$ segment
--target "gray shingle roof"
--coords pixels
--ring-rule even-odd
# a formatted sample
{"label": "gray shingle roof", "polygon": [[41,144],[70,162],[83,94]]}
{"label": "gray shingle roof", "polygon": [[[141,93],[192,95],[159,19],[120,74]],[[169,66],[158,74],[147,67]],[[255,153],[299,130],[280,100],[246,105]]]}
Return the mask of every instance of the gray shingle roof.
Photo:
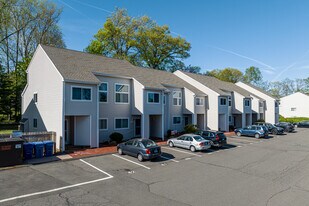
{"label": "gray shingle roof", "polygon": [[205,95],[205,94],[170,72],[160,71],[159,70],[143,68],[134,66],[130,63],[128,61],[105,57],[101,55],[96,55],[83,52],[66,49],[62,49],[43,45],[41,45],[44,50],[63,77],[65,81],[77,81],[97,84],[101,82],[99,80],[96,76],[97,73],[104,75],[113,75],[136,79],[147,88],[166,90],[168,85],[181,88],[185,87],[198,95]]}
{"label": "gray shingle roof", "polygon": [[242,96],[250,98],[251,94],[251,93],[232,83],[228,82],[222,81],[214,77],[206,76],[198,74],[188,73],[190,72],[184,72],[185,74],[199,82],[207,86],[207,87],[221,95],[227,95],[227,92],[232,92],[234,91],[242,95]]}
{"label": "gray shingle roof", "polygon": [[260,88],[251,84],[242,82],[242,83],[247,85],[253,88],[254,89],[258,90],[260,92],[273,98],[277,100],[279,100],[279,99],[275,97],[271,94]]}

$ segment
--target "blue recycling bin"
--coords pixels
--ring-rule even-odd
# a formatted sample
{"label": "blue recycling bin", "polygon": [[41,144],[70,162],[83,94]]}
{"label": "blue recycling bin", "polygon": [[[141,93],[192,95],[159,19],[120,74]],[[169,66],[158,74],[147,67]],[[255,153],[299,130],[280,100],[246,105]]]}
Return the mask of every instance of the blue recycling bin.
{"label": "blue recycling bin", "polygon": [[28,159],[32,159],[33,155],[34,144],[32,143],[23,143],[23,155],[26,160]]}
{"label": "blue recycling bin", "polygon": [[48,157],[53,155],[53,151],[54,143],[53,141],[43,141],[44,146],[45,150],[45,156]]}
{"label": "blue recycling bin", "polygon": [[43,154],[44,149],[44,145],[43,142],[33,142],[34,146],[34,153],[36,158],[42,158],[44,153]]}

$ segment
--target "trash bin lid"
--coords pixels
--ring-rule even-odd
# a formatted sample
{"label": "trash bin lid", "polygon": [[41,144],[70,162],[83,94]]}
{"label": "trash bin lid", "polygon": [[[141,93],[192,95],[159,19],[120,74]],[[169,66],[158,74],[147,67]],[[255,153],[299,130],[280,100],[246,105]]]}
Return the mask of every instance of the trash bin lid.
{"label": "trash bin lid", "polygon": [[42,142],[45,144],[54,144],[54,142],[50,140],[47,140]]}
{"label": "trash bin lid", "polygon": [[43,142],[32,142],[32,144],[37,145],[43,145]]}

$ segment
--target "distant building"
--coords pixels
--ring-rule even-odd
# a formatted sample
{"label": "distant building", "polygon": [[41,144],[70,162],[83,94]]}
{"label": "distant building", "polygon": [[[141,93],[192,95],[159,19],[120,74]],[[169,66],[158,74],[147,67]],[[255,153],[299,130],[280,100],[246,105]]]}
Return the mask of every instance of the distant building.
{"label": "distant building", "polygon": [[284,117],[308,117],[309,119],[309,96],[300,92],[296,92],[296,93],[283,97],[280,100],[280,115],[282,115]]}

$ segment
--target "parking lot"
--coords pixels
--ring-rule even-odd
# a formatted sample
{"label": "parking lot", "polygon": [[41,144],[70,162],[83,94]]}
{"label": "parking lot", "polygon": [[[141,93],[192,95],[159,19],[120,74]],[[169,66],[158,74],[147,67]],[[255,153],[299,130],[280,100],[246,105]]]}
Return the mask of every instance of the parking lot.
{"label": "parking lot", "polygon": [[228,145],[221,149],[211,149],[204,152],[197,152],[193,153],[187,150],[162,146],[162,157],[154,161],[138,162],[136,158],[115,154],[75,160],[36,165],[0,171],[0,205],[107,205],[111,206],[122,205],[233,205],[241,206],[262,205],[294,205],[308,205],[309,199],[309,129],[298,128],[297,132],[284,135],[272,136],[266,139],[258,139],[247,137],[228,137]]}

